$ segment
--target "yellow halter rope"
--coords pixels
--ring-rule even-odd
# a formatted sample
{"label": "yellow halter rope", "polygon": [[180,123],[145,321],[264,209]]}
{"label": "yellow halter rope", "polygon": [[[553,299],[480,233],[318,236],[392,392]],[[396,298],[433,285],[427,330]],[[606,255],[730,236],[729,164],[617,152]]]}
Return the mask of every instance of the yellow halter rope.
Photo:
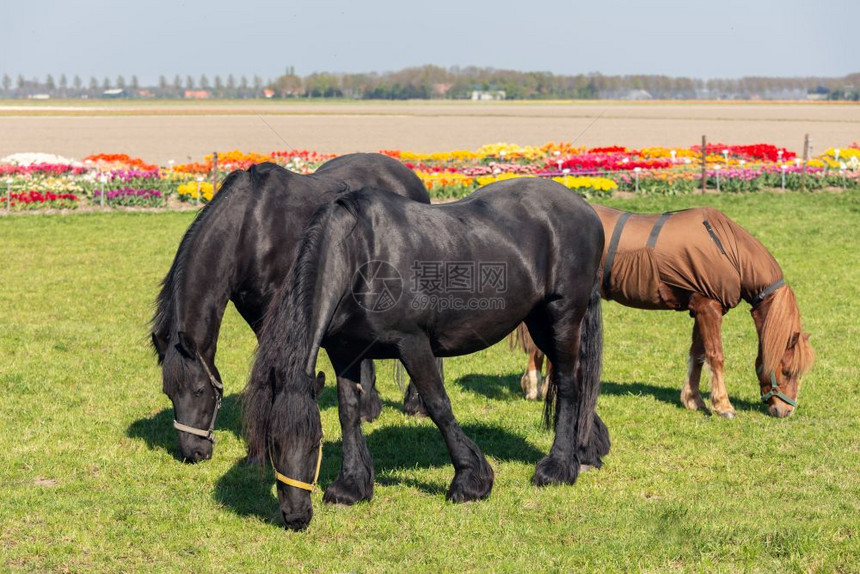
{"label": "yellow halter rope", "polygon": [[321,466],[322,456],[323,440],[321,437],[319,444],[318,457],[313,482],[309,483],[290,478],[280,473],[276,468],[270,452],[270,460],[275,473],[276,480],[290,486],[308,491],[313,492],[316,488]]}

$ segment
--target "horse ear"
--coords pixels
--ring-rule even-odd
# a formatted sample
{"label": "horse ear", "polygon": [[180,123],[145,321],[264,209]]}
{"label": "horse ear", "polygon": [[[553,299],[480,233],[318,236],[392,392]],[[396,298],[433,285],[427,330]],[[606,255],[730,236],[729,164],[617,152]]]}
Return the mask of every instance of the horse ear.
{"label": "horse ear", "polygon": [[185,332],[181,331],[177,333],[179,341],[176,348],[187,358],[193,358],[197,353],[197,349],[195,344],[191,338]]}
{"label": "horse ear", "polygon": [[315,400],[318,399],[325,385],[325,375],[323,371],[319,371],[314,381],[313,388],[313,395]]}
{"label": "horse ear", "polygon": [[167,346],[166,342],[162,339],[154,332],[152,332],[151,337],[152,345],[158,357],[159,364],[163,362],[165,355],[166,346]]}
{"label": "horse ear", "polygon": [[801,333],[800,332],[797,332],[793,333],[789,340],[787,347],[787,349],[793,349],[796,345],[800,337]]}

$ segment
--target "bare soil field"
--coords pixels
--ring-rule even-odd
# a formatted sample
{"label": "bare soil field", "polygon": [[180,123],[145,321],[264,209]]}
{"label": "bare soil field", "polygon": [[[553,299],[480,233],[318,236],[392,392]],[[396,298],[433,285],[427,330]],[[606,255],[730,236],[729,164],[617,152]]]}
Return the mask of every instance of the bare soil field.
{"label": "bare soil field", "polygon": [[398,149],[422,152],[474,149],[488,143],[504,142],[536,146],[551,141],[571,141],[584,146],[624,145],[630,147],[652,146],[687,147],[697,144],[705,133],[710,141],[736,144],[771,143],[800,153],[805,133],[812,137],[813,154],[823,152],[828,147],[844,147],[860,139],[860,104],[798,103],[570,102],[327,102],[308,101],[224,102],[6,102],[0,102],[0,157],[17,152],[43,152],[78,158],[94,153],[125,153],[161,164],[197,160],[208,153],[235,149],[264,152],[294,148],[336,153]]}

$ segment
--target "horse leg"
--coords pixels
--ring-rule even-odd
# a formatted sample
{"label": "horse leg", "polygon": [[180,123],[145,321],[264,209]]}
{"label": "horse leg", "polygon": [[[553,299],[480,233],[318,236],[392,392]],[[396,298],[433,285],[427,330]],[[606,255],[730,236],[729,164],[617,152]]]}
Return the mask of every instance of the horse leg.
{"label": "horse leg", "polygon": [[376,376],[374,364],[372,360],[366,359],[361,362],[360,377],[360,383],[357,387],[360,397],[360,410],[362,422],[370,422],[376,419],[380,415],[382,408],[382,403],[376,388]]}
{"label": "horse leg", "polygon": [[735,417],[735,411],[729,400],[727,393],[723,376],[724,358],[721,339],[721,329],[723,310],[721,305],[716,301],[695,294],[690,300],[690,309],[694,314],[696,325],[702,339],[705,352],[705,359],[711,371],[710,390],[710,399],[713,410],[720,415],[730,419]]}
{"label": "horse leg", "polygon": [[539,388],[544,357],[543,353],[535,347],[528,355],[528,362],[527,369],[521,379],[521,387],[527,400],[538,400],[540,396]]}
{"label": "horse leg", "polygon": [[545,415],[548,420],[553,401],[556,403],[554,416],[556,435],[550,454],[538,463],[533,480],[537,486],[575,482],[583,462],[590,466],[601,467],[601,457],[609,452],[610,442],[608,430],[595,412],[600,386],[603,335],[600,290],[599,285],[595,285],[584,313],[582,307],[552,308],[562,302],[552,302],[547,310],[552,326],[552,336],[548,351],[553,363],[545,407]]}
{"label": "horse leg", "polygon": [[492,469],[477,445],[465,435],[455,418],[428,340],[421,335],[402,340],[400,344],[401,359],[418,392],[423,400],[429,415],[444,437],[455,471],[455,475],[447,494],[447,498],[455,502],[464,502],[488,497],[492,488],[494,477]]}
{"label": "horse leg", "polygon": [[547,407],[553,399],[557,402],[555,413],[555,438],[549,454],[537,463],[533,481],[538,486],[563,483],[573,484],[579,472],[580,463],[576,454],[576,428],[580,414],[579,409],[580,389],[577,383],[579,362],[580,333],[581,329],[578,324],[575,329],[569,329],[572,339],[558,342],[553,354],[554,358]]}
{"label": "horse leg", "polygon": [[692,342],[689,353],[687,376],[681,394],[681,401],[684,406],[691,410],[701,410],[709,412],[700,394],[699,386],[701,373],[705,358],[705,349],[703,339],[699,327],[698,322],[694,322],[692,333]]}
{"label": "horse leg", "polygon": [[342,465],[338,477],[325,491],[323,499],[326,503],[350,505],[362,500],[371,500],[373,495],[374,471],[372,460],[361,430],[361,392],[359,382],[364,367],[357,364],[353,365],[332,357],[332,362],[338,375],[337,381],[339,417],[342,430]]}
{"label": "horse leg", "polygon": [[[403,407],[403,412],[408,415],[418,417],[427,416],[428,414],[426,407],[412,380],[410,379],[405,393]],[[443,380],[444,381],[442,358],[437,358],[436,363]]]}
{"label": "horse leg", "polygon": [[[426,407],[421,397],[411,379],[410,380],[404,398],[403,412],[407,414],[418,417],[423,417],[428,415]],[[436,364],[444,384],[444,363],[442,358],[436,358]]]}
{"label": "horse leg", "polygon": [[[579,449],[578,455],[581,463],[580,469],[580,473],[597,468],[602,467],[601,457],[608,454],[610,445],[609,434],[605,424],[595,411],[594,416],[594,422],[591,437],[588,446]],[[540,389],[540,394],[541,398],[545,398],[547,394],[553,367],[551,362],[548,358],[546,361],[547,368],[547,372]]]}

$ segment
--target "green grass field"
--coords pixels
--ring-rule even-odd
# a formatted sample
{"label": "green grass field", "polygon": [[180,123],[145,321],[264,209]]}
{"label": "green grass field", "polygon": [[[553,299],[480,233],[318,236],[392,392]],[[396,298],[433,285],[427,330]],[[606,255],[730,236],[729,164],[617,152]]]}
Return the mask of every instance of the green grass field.
{"label": "green grass field", "polygon": [[[604,383],[598,409],[611,431],[613,446],[603,469],[582,475],[575,486],[538,489],[529,484],[534,465],[549,448],[553,436],[539,427],[541,405],[521,400],[518,382],[525,360],[502,343],[486,351],[446,362],[447,389],[460,422],[488,456],[497,476],[488,501],[455,506],[443,498],[453,474],[443,440],[431,422],[402,416],[390,363],[380,366],[379,386],[386,405],[380,419],[364,426],[378,474],[374,501],[349,508],[325,506],[314,493],[315,517],[307,533],[282,530],[271,473],[244,467],[238,403],[256,341],[231,306],[222,331],[218,362],[227,390],[214,459],[195,466],[177,461],[171,407],[149,348],[147,324],[158,282],[166,272],[192,213],[125,213],[11,217],[0,219],[0,396],[0,569],[9,570],[356,572],[405,571],[860,571],[860,347],[860,254],[860,192],[626,199],[607,202],[634,211],[661,211],[706,203],[722,209],[771,247],[796,291],[819,361],[803,383],[798,414],[785,421],[766,416],[754,376],[755,334],[745,303],[726,317],[724,335],[728,388],[739,417],[732,421],[684,410],[678,402],[692,323],[686,313],[642,312],[606,303]],[[334,389],[329,384],[320,400],[326,438],[321,482],[324,487],[338,474],[340,445]]]}

